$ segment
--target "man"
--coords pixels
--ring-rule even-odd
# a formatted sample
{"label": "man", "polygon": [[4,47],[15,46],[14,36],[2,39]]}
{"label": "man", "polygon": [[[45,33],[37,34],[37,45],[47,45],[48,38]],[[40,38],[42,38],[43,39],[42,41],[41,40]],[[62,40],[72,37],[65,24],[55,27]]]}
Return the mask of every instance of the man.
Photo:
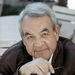
{"label": "man", "polygon": [[21,12],[20,17],[20,24],[19,28],[22,40],[18,43],[9,48],[2,56],[0,60],[0,73],[3,75],[75,75],[75,44],[72,43],[71,40],[61,37],[59,37],[59,31],[56,19],[53,12],[47,5],[43,3],[37,2],[38,3],[34,3],[27,5],[25,9]]}

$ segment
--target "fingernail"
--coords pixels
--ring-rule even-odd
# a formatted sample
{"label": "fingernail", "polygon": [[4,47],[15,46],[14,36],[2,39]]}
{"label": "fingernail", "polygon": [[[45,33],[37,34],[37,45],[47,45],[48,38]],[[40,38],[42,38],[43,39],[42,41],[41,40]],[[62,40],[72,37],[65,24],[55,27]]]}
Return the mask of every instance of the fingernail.
{"label": "fingernail", "polygon": [[54,69],[53,68],[52,73],[55,73]]}

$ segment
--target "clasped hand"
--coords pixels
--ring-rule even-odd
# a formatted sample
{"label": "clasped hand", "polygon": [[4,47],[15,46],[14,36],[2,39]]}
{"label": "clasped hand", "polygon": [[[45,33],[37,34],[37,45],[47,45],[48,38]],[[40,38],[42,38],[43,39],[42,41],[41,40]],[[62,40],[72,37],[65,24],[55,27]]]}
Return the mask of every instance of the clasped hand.
{"label": "clasped hand", "polygon": [[42,58],[38,58],[28,63],[23,65],[19,70],[21,74],[22,75],[31,75],[33,72],[33,74],[42,75],[47,75],[48,72],[54,73],[54,70],[51,64],[46,60]]}

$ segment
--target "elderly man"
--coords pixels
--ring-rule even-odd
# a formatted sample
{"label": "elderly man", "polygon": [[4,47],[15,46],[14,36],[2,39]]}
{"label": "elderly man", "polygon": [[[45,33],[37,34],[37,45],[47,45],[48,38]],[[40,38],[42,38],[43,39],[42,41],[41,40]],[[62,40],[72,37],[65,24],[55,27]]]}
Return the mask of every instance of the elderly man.
{"label": "elderly man", "polygon": [[20,24],[19,28],[22,40],[8,49],[3,55],[0,60],[0,73],[3,75],[75,75],[75,44],[72,43],[71,40],[61,37],[59,37],[59,31],[56,19],[54,15],[54,13],[46,4],[38,2],[39,3],[34,3],[27,5],[25,9],[21,12],[20,17]]}

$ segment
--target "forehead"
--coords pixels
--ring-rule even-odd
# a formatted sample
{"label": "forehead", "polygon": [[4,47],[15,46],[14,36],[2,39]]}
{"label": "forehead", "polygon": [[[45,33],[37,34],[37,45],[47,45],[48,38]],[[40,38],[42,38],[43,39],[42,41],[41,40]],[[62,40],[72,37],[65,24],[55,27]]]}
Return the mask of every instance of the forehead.
{"label": "forehead", "polygon": [[25,16],[22,22],[22,28],[23,32],[39,32],[45,28],[48,28],[50,31],[52,28],[52,22],[48,16],[38,17],[33,17]]}

